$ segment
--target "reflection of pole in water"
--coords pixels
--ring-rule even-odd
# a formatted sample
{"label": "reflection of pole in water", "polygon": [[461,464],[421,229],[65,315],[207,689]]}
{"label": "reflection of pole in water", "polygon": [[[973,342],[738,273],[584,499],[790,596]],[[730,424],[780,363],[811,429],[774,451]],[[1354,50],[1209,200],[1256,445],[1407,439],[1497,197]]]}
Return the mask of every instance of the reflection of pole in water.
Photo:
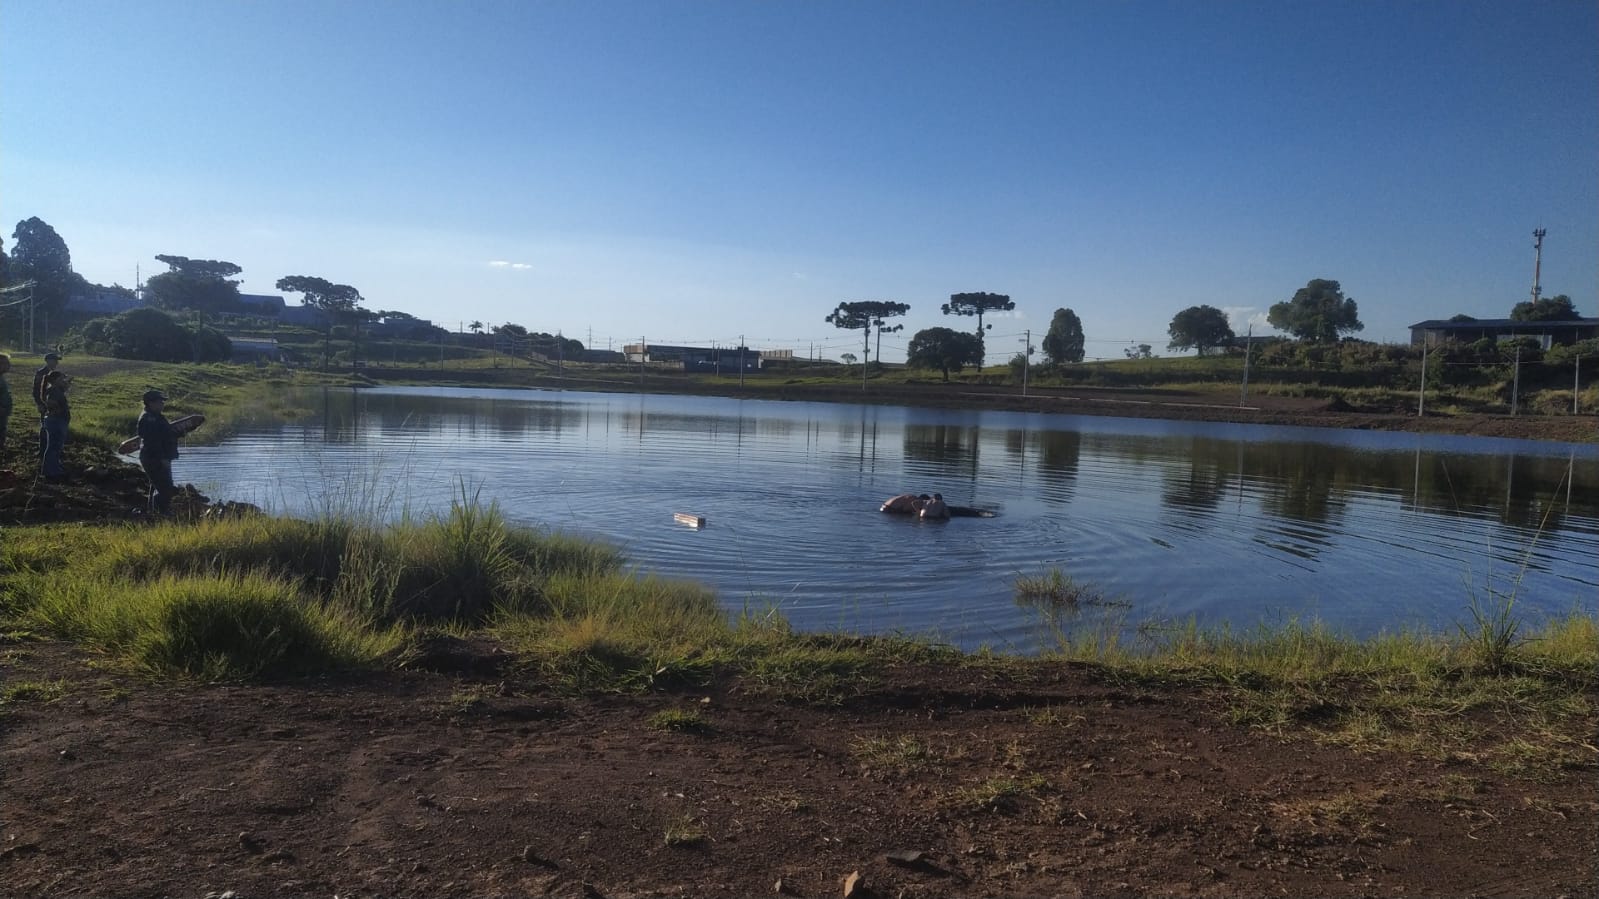
{"label": "reflection of pole in water", "polygon": [[1570,510],[1572,486],[1574,480],[1575,470],[1574,466],[1575,460],[1575,454],[1573,449],[1568,457],[1568,469],[1566,477],[1566,503],[1565,514],[1569,516],[1571,514]]}
{"label": "reflection of pole in water", "polygon": [[1236,451],[1237,486],[1237,498],[1238,512],[1242,512],[1244,496],[1244,464],[1243,441],[1235,441]]}
{"label": "reflection of pole in water", "polygon": [[1418,435],[1415,453],[1415,459],[1413,479],[1413,505],[1418,511],[1420,507],[1419,496],[1419,483],[1421,452],[1421,442]]}
{"label": "reflection of pole in water", "polygon": [[1018,485],[1025,488],[1025,476],[1027,472],[1027,451],[1029,439],[1028,431],[1024,426],[1021,431],[1021,437],[1020,441],[1021,449],[1021,454],[1018,476]]}
{"label": "reflection of pole in water", "polygon": [[863,467],[869,456],[875,464],[877,433],[877,424],[874,417],[871,423],[871,450],[869,455],[867,448],[867,434],[868,428],[867,415],[868,409],[864,404],[861,408],[860,439],[859,459]]}
{"label": "reflection of pole in water", "polygon": [[1507,468],[1505,494],[1505,514],[1507,519],[1511,512],[1512,492],[1514,472],[1514,463],[1516,457],[1514,453],[1509,453],[1507,461]]}

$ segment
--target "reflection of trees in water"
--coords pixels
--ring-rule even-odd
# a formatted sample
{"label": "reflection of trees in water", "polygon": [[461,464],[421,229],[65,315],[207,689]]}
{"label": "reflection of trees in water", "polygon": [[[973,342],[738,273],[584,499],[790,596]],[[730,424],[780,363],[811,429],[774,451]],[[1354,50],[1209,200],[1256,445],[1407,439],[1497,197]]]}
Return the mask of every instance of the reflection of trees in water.
{"label": "reflection of trees in water", "polygon": [[498,398],[464,398],[410,395],[402,396],[382,395],[367,398],[363,403],[364,427],[390,433],[433,429],[449,421],[457,422],[467,433],[492,432],[501,436],[514,437],[533,432],[555,432],[582,425],[585,416],[580,408],[559,403]]}
{"label": "reflection of trees in water", "polygon": [[353,389],[323,388],[321,402],[323,437],[324,444],[347,445],[354,444],[359,436],[362,417],[365,413],[359,393]]}
{"label": "reflection of trees in water", "polygon": [[1416,451],[1363,452],[1332,444],[1302,443],[1249,443],[1197,438],[1188,448],[1189,471],[1168,470],[1163,483],[1162,501],[1170,507],[1215,509],[1231,484],[1246,478],[1263,496],[1263,510],[1280,518],[1319,523],[1337,515],[1354,493],[1391,492],[1406,509],[1438,514],[1474,514],[1483,509],[1494,509],[1503,523],[1524,527],[1558,529],[1565,515],[1599,516],[1599,463],[1570,457],[1444,454]]}
{"label": "reflection of trees in water", "polygon": [[1481,509],[1494,509],[1502,523],[1525,528],[1559,529],[1568,513],[1591,517],[1599,514],[1599,464],[1591,460],[1537,456],[1472,456],[1423,454],[1414,461],[1409,479],[1414,481],[1414,490],[1406,498],[1407,508],[1418,504],[1430,511],[1458,515]]}
{"label": "reflection of trees in water", "polygon": [[1031,467],[1036,467],[1040,476],[1039,493],[1059,499],[1067,498],[1078,474],[1083,436],[1077,431],[1038,431],[1023,429],[1007,429],[1003,435],[1002,444],[1013,465],[1024,473]]}
{"label": "reflection of trees in water", "polygon": [[1055,480],[1068,483],[1075,480],[1079,470],[1082,442],[1082,435],[1075,431],[1050,431],[1040,433],[1037,440],[1038,460],[1038,469],[1042,475],[1053,475]]}
{"label": "reflection of trees in water", "polygon": [[904,430],[904,454],[907,459],[929,462],[945,467],[969,467],[975,469],[979,455],[978,448],[980,429],[974,426],[945,424],[906,424]]}
{"label": "reflection of trees in water", "polygon": [[1263,476],[1264,488],[1262,499],[1262,510],[1278,517],[1299,521],[1326,523],[1335,512],[1342,513],[1348,488],[1352,485],[1349,468],[1340,467],[1340,460],[1348,460],[1351,454],[1339,448],[1323,444],[1298,443],[1289,444],[1245,445],[1245,470]]}
{"label": "reflection of trees in water", "polygon": [[1164,466],[1161,489],[1161,502],[1166,508],[1188,512],[1213,512],[1217,510],[1230,485],[1235,483],[1241,458],[1239,442],[1200,438],[1193,441],[1189,448],[1187,464],[1177,463]]}

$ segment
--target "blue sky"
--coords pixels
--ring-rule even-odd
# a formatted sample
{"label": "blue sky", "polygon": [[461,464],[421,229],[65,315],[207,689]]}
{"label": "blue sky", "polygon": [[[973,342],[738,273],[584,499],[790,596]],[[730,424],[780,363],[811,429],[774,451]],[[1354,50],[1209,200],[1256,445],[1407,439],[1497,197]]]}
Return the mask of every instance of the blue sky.
{"label": "blue sky", "polygon": [[1116,358],[1133,342],[1164,350],[1171,316],[1201,302],[1227,310],[1239,332],[1312,278],[1335,278],[1358,303],[1366,339],[1405,340],[1409,323],[1459,313],[1500,318],[1531,292],[1533,228],[1544,226],[1543,295],[1569,294],[1584,315],[1599,316],[1599,4],[1591,2],[933,2],[501,2],[6,0],[0,8],[0,225],[9,251],[16,221],[39,215],[68,241],[76,270],[94,282],[128,284],[162,270],[157,253],[227,260],[242,266],[245,292],[272,293],[278,277],[303,273],[357,286],[373,309],[400,309],[444,324],[513,322],[616,348],[625,342],[736,343],[836,357],[860,340],[823,322],[839,301],[889,299],[911,304],[904,331],[883,339],[889,361],[920,328],[974,324],[938,311],[955,291],[1006,292],[1018,310],[992,322],[990,361],[1009,356],[1029,327],[1037,341],[1060,306],[1082,317],[1090,357]]}

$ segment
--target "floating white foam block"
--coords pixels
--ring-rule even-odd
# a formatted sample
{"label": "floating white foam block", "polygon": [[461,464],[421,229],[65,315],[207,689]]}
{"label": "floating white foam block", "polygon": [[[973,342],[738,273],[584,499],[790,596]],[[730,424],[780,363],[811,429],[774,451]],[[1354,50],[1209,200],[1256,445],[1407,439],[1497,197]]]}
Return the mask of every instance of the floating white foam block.
{"label": "floating white foam block", "polygon": [[691,514],[678,512],[680,513],[674,513],[674,520],[679,523],[683,524],[696,528],[702,528],[706,525],[706,521],[705,517]]}

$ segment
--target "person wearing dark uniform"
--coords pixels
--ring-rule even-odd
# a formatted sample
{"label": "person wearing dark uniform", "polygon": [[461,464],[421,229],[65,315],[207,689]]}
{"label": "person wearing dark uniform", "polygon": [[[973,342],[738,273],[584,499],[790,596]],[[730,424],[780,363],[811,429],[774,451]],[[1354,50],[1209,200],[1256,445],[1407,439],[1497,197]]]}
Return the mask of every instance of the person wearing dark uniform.
{"label": "person wearing dark uniform", "polygon": [[71,379],[64,372],[52,371],[44,377],[42,403],[43,411],[41,459],[42,473],[47,481],[59,482],[66,479],[63,457],[64,446],[67,439],[70,419],[70,404],[67,394]]}
{"label": "person wearing dark uniform", "polygon": [[44,365],[35,371],[33,378],[31,395],[33,398],[41,418],[45,416],[45,408],[44,399],[46,386],[45,382],[48,375],[56,370],[59,364],[60,358],[59,353],[49,352],[44,357]]}
{"label": "person wearing dark uniform", "polygon": [[138,420],[137,433],[142,442],[139,454],[140,463],[150,481],[150,502],[153,510],[161,515],[169,514],[171,501],[176,492],[172,474],[172,463],[178,456],[178,435],[162,413],[166,397],[160,390],[149,390],[143,394],[144,411]]}
{"label": "person wearing dark uniform", "polygon": [[41,460],[48,443],[48,436],[44,427],[46,378],[57,369],[60,359],[59,353],[49,352],[44,357],[44,365],[34,372],[30,395],[36,406],[40,420],[38,450]]}

